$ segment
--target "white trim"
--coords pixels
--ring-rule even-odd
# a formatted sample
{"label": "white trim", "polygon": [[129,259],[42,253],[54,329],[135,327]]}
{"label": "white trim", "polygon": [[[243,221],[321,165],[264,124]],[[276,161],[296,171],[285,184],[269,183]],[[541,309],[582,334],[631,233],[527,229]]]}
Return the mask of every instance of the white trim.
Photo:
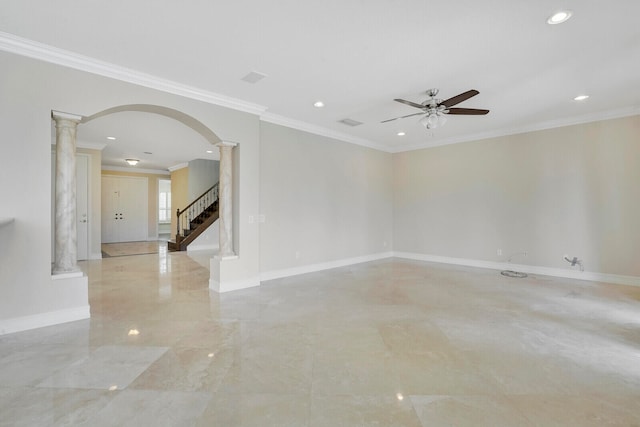
{"label": "white trim", "polygon": [[407,146],[398,147],[388,150],[393,153],[398,153],[465,142],[478,141],[486,139],[546,130],[556,128],[589,123],[633,116],[640,114],[640,107],[636,106],[578,116],[541,122],[522,127],[514,128],[510,128],[475,134],[449,138]]}
{"label": "white trim", "polygon": [[390,147],[361,138],[355,137],[351,135],[336,131],[323,127],[292,119],[271,113],[264,113],[260,116],[260,120],[266,122],[291,128],[330,138],[341,141],[370,148],[389,153],[393,152]]}
{"label": "white trim", "polygon": [[260,274],[260,281],[266,281],[286,277],[309,273],[352,265],[367,262],[393,257],[393,252],[383,252],[385,253],[380,253],[356,257],[331,261],[278,270],[266,272]]}
{"label": "white trim", "polygon": [[107,143],[101,143],[93,142],[81,141],[77,140],[76,143],[76,148],[89,149],[102,151],[107,145]]}
{"label": "white trim", "polygon": [[[80,122],[81,121],[83,117],[80,115],[52,110],[51,113],[52,117],[54,120],[58,118],[68,120]],[[1,32],[0,35],[2,34]]]}
{"label": "white trim", "polygon": [[[101,143],[91,142],[76,140],[76,148],[86,149],[97,150],[101,151],[108,145],[105,143]],[[50,144],[54,147],[58,144],[54,137],[54,141]]]}
{"label": "white trim", "polygon": [[209,288],[214,291],[220,293],[228,292],[238,290],[254,287],[260,286],[260,280],[259,276],[257,276],[252,278],[243,280],[233,281],[226,281],[222,284],[216,280],[210,279],[209,282]]}
{"label": "white trim", "polygon": [[187,252],[188,253],[196,251],[210,251],[214,250],[215,251],[219,250],[219,245],[217,244],[195,245],[193,243],[188,245],[186,250]]}
{"label": "white trim", "polygon": [[185,163],[180,163],[176,165],[168,167],[168,170],[171,172],[178,171],[176,170],[182,169],[188,167],[188,162],[183,162]]}
{"label": "white trim", "polygon": [[219,147],[234,147],[238,145],[238,143],[229,141],[221,141],[215,144],[214,145],[214,146]]}
{"label": "white trim", "polygon": [[49,326],[90,318],[90,305],[85,306],[32,315],[0,320],[0,335],[8,334]]}
{"label": "white trim", "polygon": [[53,274],[51,276],[51,280],[60,280],[74,278],[85,277],[84,273],[82,271],[78,270],[79,271],[65,273]]}
{"label": "white trim", "polygon": [[170,176],[170,174],[167,170],[149,169],[138,168],[126,167],[113,166],[107,165],[102,165],[101,168],[102,171],[115,171],[132,173],[145,174],[152,174],[166,176]]}
{"label": "white trim", "polygon": [[393,257],[423,261],[466,266],[497,270],[513,270],[530,274],[535,274],[556,277],[617,284],[633,286],[640,286],[640,277],[574,270],[538,266],[479,260],[448,257],[424,254],[403,252],[394,252]]}
{"label": "white trim", "polygon": [[111,78],[149,88],[233,109],[258,115],[266,111],[266,107],[235,98],[222,95],[212,92],[117,65],[24,38],[8,33],[0,31],[0,50],[87,72],[98,75]]}
{"label": "white trim", "polygon": [[102,254],[101,252],[99,253],[91,253],[89,257],[90,260],[101,260],[102,258]]}

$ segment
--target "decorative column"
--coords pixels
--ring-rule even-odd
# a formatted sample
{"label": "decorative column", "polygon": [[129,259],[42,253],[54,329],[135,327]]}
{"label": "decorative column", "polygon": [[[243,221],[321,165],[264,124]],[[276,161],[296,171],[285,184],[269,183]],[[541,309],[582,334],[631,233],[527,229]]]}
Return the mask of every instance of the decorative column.
{"label": "decorative column", "polygon": [[236,256],[233,249],[233,190],[232,186],[233,174],[233,148],[238,144],[224,141],[217,144],[220,151],[219,201],[219,257],[223,258]]}
{"label": "decorative column", "polygon": [[77,266],[77,240],[76,217],[76,134],[77,126],[82,117],[71,114],[53,111],[52,115],[56,128],[56,172],[55,195],[55,247],[53,275],[76,273],[80,271]]}

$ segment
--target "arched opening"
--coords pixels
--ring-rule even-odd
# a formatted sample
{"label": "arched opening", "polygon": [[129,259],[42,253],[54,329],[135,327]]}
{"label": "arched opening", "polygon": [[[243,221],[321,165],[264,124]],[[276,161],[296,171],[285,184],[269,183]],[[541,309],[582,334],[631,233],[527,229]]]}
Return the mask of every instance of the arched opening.
{"label": "arched opening", "polygon": [[[146,191],[146,202],[141,198],[134,211],[138,214],[146,209],[146,215],[138,215],[138,220],[142,220],[143,234],[121,237],[121,241],[148,241],[163,234],[168,235],[175,227],[167,219],[172,215],[167,215],[166,185],[160,192],[160,181],[170,179],[170,168],[198,160],[199,164],[219,161],[219,150],[213,146],[221,140],[214,132],[197,119],[175,109],[150,104],[132,104],[110,108],[82,118],[78,127],[77,138],[77,156],[95,155],[96,160],[91,164],[86,190],[89,194],[88,213],[78,211],[79,231],[79,245],[85,238],[87,251],[81,259],[93,259],[102,257],[103,230],[103,203],[107,199],[101,190],[105,172],[121,181],[128,175],[130,183],[136,183],[135,178],[145,183],[138,182],[139,191]],[[131,166],[124,162],[128,157],[140,160],[137,165]],[[182,205],[186,203],[188,190],[184,190]],[[217,172],[208,174],[211,179],[217,176]],[[160,197],[165,197],[161,205]],[[176,202],[182,202],[178,196]]]}

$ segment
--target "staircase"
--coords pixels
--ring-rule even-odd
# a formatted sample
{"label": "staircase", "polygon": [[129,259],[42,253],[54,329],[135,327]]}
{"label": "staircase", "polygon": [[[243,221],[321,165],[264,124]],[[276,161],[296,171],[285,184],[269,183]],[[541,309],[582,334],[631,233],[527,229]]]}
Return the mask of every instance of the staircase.
{"label": "staircase", "polygon": [[168,242],[168,251],[182,251],[186,250],[187,246],[219,218],[218,195],[218,185],[217,183],[182,210],[177,209],[177,227],[175,239]]}

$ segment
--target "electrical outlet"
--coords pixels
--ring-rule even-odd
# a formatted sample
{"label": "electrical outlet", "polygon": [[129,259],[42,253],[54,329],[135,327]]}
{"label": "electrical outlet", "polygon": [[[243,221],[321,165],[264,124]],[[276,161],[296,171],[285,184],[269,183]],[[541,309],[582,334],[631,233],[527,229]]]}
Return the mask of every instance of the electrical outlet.
{"label": "electrical outlet", "polygon": [[497,254],[498,256],[502,256],[503,252],[502,253],[502,249],[497,249]]}
{"label": "electrical outlet", "polygon": [[301,252],[297,251],[295,253],[295,258],[298,259],[300,258],[300,253]]}
{"label": "electrical outlet", "polygon": [[248,219],[248,223],[250,224],[254,223],[254,217],[253,215],[249,215]]}
{"label": "electrical outlet", "polygon": [[387,242],[385,240],[383,243],[383,247],[386,247],[387,246]]}

